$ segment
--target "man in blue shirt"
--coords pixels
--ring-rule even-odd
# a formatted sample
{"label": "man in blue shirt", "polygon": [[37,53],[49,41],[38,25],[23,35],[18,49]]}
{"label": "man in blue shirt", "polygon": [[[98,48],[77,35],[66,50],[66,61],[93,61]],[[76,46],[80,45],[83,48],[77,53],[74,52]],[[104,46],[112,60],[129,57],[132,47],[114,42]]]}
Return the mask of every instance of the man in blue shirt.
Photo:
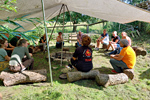
{"label": "man in blue shirt", "polygon": [[95,50],[99,50],[100,44],[100,43],[108,45],[109,43],[109,36],[106,32],[108,31],[105,29],[103,30],[103,34],[101,34],[101,35],[97,40],[97,48],[96,46]]}

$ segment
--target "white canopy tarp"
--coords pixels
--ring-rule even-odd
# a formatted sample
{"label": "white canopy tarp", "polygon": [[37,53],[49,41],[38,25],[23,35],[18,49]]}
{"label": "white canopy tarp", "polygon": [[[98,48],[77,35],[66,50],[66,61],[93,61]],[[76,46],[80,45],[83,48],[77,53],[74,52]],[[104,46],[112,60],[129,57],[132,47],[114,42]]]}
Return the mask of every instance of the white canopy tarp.
{"label": "white canopy tarp", "polygon": [[[59,12],[62,5],[63,4],[67,5],[70,11],[73,11],[94,17],[102,19],[109,21],[121,23],[127,23],[135,21],[139,21],[150,22],[150,12],[133,6],[128,4],[126,4],[117,0],[44,0],[45,8],[45,14],[46,20],[48,20],[58,15]],[[5,19],[9,16],[11,18],[18,18],[25,15],[30,14],[26,17],[31,18],[37,17],[42,19],[43,15],[42,14],[42,9],[41,0],[17,0],[17,13],[13,12],[0,11],[0,19]],[[31,23],[27,23],[19,22],[26,30],[29,30],[33,28],[34,27]]]}

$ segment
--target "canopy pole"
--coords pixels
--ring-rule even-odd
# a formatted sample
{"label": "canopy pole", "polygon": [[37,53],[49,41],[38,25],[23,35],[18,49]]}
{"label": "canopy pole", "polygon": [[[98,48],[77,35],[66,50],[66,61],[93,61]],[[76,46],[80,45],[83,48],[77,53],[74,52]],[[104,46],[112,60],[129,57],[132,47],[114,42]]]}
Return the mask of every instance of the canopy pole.
{"label": "canopy pole", "polygon": [[49,66],[50,74],[51,86],[53,86],[52,72],[51,67],[50,55],[49,46],[48,40],[47,29],[46,24],[45,15],[44,4],[43,0],[41,0],[43,13],[43,17],[45,30],[46,36],[47,48],[48,54]]}
{"label": "canopy pole", "polygon": [[63,51],[63,39],[64,27],[64,20],[65,10],[65,6],[63,6],[63,24],[62,37],[62,44],[61,57],[61,65],[62,67],[62,63]]}
{"label": "canopy pole", "polygon": [[63,3],[62,5],[58,15],[54,26],[52,31],[48,42],[50,42],[50,40],[52,36],[54,29],[58,20],[58,18],[60,15],[62,9],[64,5]]}

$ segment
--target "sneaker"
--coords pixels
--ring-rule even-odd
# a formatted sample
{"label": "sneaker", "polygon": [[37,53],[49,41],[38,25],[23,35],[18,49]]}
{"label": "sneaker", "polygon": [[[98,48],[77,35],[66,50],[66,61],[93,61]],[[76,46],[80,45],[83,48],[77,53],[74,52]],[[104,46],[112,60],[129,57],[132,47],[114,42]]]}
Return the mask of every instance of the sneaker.
{"label": "sneaker", "polygon": [[96,47],[94,50],[98,51],[100,49]]}
{"label": "sneaker", "polygon": [[114,70],[111,70],[112,73],[119,73]]}
{"label": "sneaker", "polygon": [[21,71],[21,72],[25,70],[27,68],[23,68]]}
{"label": "sneaker", "polygon": [[107,49],[103,52],[107,52],[109,50]]}
{"label": "sneaker", "polygon": [[103,53],[107,56],[110,56],[109,53]]}
{"label": "sneaker", "polygon": [[66,68],[73,69],[72,65],[70,64],[69,64],[65,66]]}

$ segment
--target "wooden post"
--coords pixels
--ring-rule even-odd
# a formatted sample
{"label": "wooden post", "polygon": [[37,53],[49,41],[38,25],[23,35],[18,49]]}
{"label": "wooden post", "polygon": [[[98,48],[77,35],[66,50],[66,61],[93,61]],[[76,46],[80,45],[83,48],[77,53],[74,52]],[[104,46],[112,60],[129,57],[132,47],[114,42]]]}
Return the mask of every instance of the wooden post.
{"label": "wooden post", "polygon": [[87,33],[89,33],[89,26],[87,24]]}

